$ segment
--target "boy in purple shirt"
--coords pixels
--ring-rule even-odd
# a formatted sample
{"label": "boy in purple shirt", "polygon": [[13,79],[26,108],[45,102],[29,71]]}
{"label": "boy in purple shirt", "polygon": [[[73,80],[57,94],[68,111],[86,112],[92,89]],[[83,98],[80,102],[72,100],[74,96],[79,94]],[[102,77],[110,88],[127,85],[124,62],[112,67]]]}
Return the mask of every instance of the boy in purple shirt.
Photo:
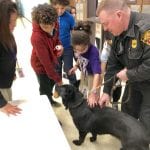
{"label": "boy in purple shirt", "polygon": [[99,54],[98,50],[95,46],[91,44],[90,39],[90,26],[88,26],[88,28],[84,26],[84,23],[76,27],[75,30],[72,35],[72,43],[77,59],[77,64],[68,72],[71,74],[75,73],[78,67],[81,71],[81,82],[79,88],[79,90],[83,93],[85,98],[87,98],[89,106],[94,107],[97,103],[98,98],[99,96],[101,79],[100,75],[101,73],[100,62],[99,58]]}

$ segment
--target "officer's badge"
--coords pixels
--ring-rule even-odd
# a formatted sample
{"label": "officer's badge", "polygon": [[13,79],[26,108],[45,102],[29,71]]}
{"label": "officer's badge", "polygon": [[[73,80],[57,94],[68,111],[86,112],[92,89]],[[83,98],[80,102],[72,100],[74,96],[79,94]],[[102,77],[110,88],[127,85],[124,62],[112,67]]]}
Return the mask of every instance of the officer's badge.
{"label": "officer's badge", "polygon": [[131,46],[132,48],[136,48],[137,46],[137,40],[136,39],[132,39]]}
{"label": "officer's badge", "polygon": [[150,30],[149,30],[145,32],[144,33],[141,40],[145,43],[145,44],[150,45]]}

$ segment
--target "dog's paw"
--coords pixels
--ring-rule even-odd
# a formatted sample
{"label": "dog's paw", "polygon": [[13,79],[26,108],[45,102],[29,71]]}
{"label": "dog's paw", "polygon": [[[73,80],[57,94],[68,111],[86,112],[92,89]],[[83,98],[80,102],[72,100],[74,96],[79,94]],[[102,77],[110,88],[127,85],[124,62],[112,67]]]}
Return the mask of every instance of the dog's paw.
{"label": "dog's paw", "polygon": [[79,145],[77,146],[81,145],[82,141],[81,143],[79,140],[75,140],[71,141],[76,145]]}
{"label": "dog's paw", "polygon": [[96,141],[96,138],[94,137],[90,137],[90,141],[92,142]]}

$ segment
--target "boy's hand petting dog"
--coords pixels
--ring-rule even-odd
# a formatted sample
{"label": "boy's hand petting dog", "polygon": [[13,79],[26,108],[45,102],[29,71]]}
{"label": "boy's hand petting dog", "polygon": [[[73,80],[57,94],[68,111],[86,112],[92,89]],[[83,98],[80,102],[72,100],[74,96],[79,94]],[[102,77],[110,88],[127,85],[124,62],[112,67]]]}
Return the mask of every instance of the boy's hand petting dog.
{"label": "boy's hand petting dog", "polygon": [[[54,90],[53,94],[54,98],[58,98],[59,96],[58,92],[54,89]],[[56,89],[56,86],[60,86],[63,85],[63,82],[62,81],[58,82],[55,86]]]}
{"label": "boy's hand petting dog", "polygon": [[77,66],[76,65],[70,69],[68,73],[68,75],[76,74],[75,73],[76,69],[77,71]]}

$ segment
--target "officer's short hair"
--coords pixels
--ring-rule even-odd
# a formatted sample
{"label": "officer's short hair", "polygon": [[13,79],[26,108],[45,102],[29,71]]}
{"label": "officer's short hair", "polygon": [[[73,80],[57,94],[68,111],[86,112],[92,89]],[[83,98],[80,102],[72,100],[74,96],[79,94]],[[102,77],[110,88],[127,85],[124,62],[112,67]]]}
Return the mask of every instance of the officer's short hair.
{"label": "officer's short hair", "polygon": [[101,1],[98,7],[96,12],[97,16],[98,16],[101,11],[104,10],[110,10],[121,9],[125,7],[127,7],[127,5],[126,0],[101,0]]}

